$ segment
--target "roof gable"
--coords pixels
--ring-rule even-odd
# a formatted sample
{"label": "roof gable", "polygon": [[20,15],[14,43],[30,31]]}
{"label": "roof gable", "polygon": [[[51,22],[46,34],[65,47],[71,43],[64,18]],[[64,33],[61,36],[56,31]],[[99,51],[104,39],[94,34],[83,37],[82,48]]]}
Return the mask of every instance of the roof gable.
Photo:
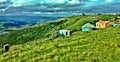
{"label": "roof gable", "polygon": [[94,28],[95,28],[95,26],[89,23],[87,23],[82,26],[83,27]]}
{"label": "roof gable", "polygon": [[110,21],[100,21],[96,23],[100,24],[105,24],[109,22]]}

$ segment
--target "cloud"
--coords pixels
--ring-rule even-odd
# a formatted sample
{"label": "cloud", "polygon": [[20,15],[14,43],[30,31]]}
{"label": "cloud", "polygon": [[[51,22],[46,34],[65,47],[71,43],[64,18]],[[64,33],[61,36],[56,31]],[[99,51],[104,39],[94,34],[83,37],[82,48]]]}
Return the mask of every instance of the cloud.
{"label": "cloud", "polygon": [[9,8],[9,6],[13,3],[9,0],[0,0],[0,11],[4,11]]}
{"label": "cloud", "polygon": [[0,0],[0,2],[5,2],[7,0]]}
{"label": "cloud", "polygon": [[[44,7],[48,8],[49,7],[69,7],[77,5],[78,6],[84,7],[88,7],[96,5],[98,5],[103,4],[101,5],[109,4],[111,2],[116,2],[112,0],[101,0],[103,1],[99,0],[12,0],[10,1],[14,3],[10,6],[14,7],[27,6],[36,7],[37,6],[39,8]],[[120,0],[118,0],[118,1],[119,1]]]}
{"label": "cloud", "polygon": [[[36,14],[48,14],[46,13],[51,14],[68,14],[73,13],[73,14],[85,12],[85,13],[90,12],[106,12],[108,8],[107,8],[108,6],[110,10],[111,7],[112,9],[117,7],[116,6],[116,5],[120,6],[120,0],[0,0],[0,11],[4,11],[6,13],[14,13],[12,14],[18,13],[29,14],[27,13]],[[119,9],[120,10],[119,8],[116,9]]]}

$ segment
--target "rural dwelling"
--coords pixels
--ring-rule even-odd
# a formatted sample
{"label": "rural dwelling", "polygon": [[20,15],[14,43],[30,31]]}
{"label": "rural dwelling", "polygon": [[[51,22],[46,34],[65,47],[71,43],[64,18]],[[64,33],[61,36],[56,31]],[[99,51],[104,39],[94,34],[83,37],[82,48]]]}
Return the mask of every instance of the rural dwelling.
{"label": "rural dwelling", "polygon": [[107,28],[114,25],[114,23],[109,21],[104,21],[100,20],[99,22],[96,22],[96,28]]}
{"label": "rural dwelling", "polygon": [[115,19],[117,24],[120,24],[120,17],[116,17],[116,19]]}
{"label": "rural dwelling", "polygon": [[9,51],[10,45],[9,44],[5,44],[3,47],[4,52],[5,51]]}
{"label": "rural dwelling", "polygon": [[71,35],[71,31],[69,30],[59,30],[59,33],[65,36],[70,36]]}
{"label": "rural dwelling", "polygon": [[120,24],[115,24],[112,26],[120,26]]}
{"label": "rural dwelling", "polygon": [[95,28],[95,26],[89,23],[86,23],[86,24],[82,26],[82,31],[89,31],[91,29]]}

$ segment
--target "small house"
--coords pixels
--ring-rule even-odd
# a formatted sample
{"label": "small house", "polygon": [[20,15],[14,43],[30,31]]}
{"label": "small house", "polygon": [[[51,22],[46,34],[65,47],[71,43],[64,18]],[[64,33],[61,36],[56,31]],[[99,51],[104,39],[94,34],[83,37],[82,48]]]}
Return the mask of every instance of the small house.
{"label": "small house", "polygon": [[117,24],[120,24],[120,17],[116,17],[115,19]]}
{"label": "small house", "polygon": [[100,20],[99,22],[96,22],[96,28],[107,28],[114,25],[114,23],[109,21],[104,21]]}
{"label": "small house", "polygon": [[69,30],[60,30],[59,33],[65,36],[70,36],[71,35],[71,31]]}
{"label": "small house", "polygon": [[115,24],[112,26],[120,26],[120,24]]}
{"label": "small house", "polygon": [[4,52],[5,51],[9,51],[10,45],[9,44],[5,44],[3,47]]}
{"label": "small house", "polygon": [[92,29],[96,27],[95,26],[89,23],[86,23],[86,24],[82,26],[82,31],[89,31],[92,27]]}

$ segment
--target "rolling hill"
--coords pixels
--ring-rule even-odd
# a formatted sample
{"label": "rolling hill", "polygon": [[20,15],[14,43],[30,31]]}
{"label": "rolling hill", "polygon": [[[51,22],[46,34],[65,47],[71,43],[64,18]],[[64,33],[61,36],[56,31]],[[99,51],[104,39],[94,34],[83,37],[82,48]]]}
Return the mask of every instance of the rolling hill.
{"label": "rolling hill", "polygon": [[[89,22],[93,24],[98,21],[101,20],[108,20],[113,21],[116,19],[114,18],[120,15],[85,15],[83,16],[73,16],[59,19],[53,22],[49,22],[41,24],[38,24],[31,27],[25,28],[24,29],[13,32],[6,34],[0,36],[0,47],[5,44],[8,43],[11,45],[10,49],[11,50],[7,52],[3,52],[1,47],[0,50],[0,62],[118,62],[120,61],[119,56],[120,58],[120,42],[119,38],[120,32],[120,27],[112,27],[104,29],[94,30],[96,31],[82,32],[81,30],[81,26],[86,23]],[[61,29],[69,29],[74,31],[70,37],[65,37],[61,35],[60,34],[58,38],[56,35],[56,33]]]}
{"label": "rolling hill", "polygon": [[0,16],[0,36],[1,34],[10,33],[8,32],[19,30],[24,28],[25,27],[32,26],[39,23],[42,23],[50,21],[55,20],[59,18],[62,18],[60,17],[51,17],[37,16]]}

